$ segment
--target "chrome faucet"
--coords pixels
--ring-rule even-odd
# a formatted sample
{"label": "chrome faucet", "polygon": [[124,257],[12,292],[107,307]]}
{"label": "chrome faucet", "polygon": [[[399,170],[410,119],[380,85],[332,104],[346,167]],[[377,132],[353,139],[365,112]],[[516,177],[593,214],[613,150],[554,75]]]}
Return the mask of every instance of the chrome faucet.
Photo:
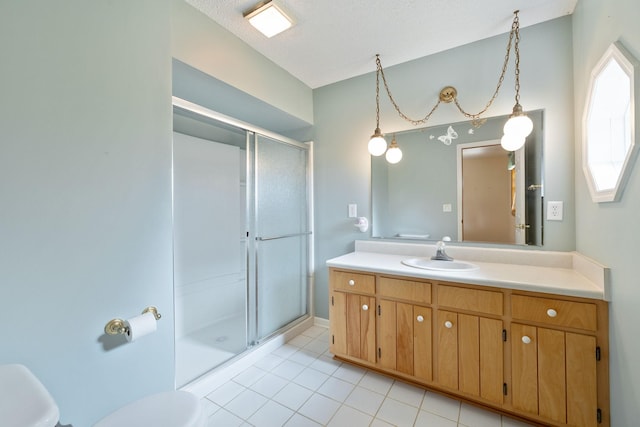
{"label": "chrome faucet", "polygon": [[449,256],[445,253],[445,243],[442,241],[438,241],[436,245],[436,254],[430,258],[433,260],[452,261],[453,261],[453,258]]}

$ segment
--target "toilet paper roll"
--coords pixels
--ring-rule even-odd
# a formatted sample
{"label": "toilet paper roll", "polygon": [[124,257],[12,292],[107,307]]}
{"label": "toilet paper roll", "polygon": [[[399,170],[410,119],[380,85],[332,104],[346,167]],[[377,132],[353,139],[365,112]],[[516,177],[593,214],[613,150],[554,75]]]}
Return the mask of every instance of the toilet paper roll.
{"label": "toilet paper roll", "polygon": [[124,321],[127,330],[125,334],[127,341],[132,342],[146,335],[156,331],[157,327],[157,321],[153,313],[148,312]]}

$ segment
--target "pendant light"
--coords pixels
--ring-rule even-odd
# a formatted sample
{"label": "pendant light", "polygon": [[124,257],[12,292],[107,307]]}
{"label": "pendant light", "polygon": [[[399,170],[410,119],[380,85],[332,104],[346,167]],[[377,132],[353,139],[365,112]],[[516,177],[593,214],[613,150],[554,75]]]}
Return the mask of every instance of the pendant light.
{"label": "pendant light", "polygon": [[533,127],[533,122],[523,111],[520,101],[520,84],[519,77],[520,73],[519,66],[520,61],[519,48],[519,24],[518,11],[514,11],[515,15],[512,28],[515,38],[514,46],[515,54],[515,104],[511,116],[505,124],[503,129],[504,135],[501,140],[501,144],[504,149],[510,151],[514,151],[520,149],[526,141],[526,137],[531,134]]}
{"label": "pendant light", "polygon": [[391,164],[395,164],[399,162],[402,158],[403,153],[398,146],[395,137],[395,133],[392,140],[392,141],[385,155],[387,161]]}

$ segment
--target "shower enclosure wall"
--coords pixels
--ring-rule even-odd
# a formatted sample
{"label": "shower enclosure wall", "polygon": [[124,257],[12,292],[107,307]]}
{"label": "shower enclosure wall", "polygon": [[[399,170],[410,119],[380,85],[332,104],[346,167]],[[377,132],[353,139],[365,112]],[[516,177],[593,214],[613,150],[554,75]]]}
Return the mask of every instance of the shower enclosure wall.
{"label": "shower enclosure wall", "polygon": [[310,301],[312,229],[309,211],[311,201],[310,144],[303,144],[235,120],[174,97],[174,147],[173,151],[174,201],[174,263],[176,354],[176,386],[180,387],[244,352],[273,335],[309,317]]}

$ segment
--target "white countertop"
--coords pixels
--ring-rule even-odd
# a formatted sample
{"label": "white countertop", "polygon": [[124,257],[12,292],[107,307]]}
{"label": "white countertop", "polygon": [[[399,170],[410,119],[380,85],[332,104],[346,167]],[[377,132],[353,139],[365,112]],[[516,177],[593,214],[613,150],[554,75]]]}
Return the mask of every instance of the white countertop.
{"label": "white countertop", "polygon": [[356,251],[327,261],[327,266],[346,269],[455,282],[561,295],[609,300],[609,269],[575,252],[559,252],[448,246],[445,251],[457,260],[472,262],[478,266],[478,270],[466,271],[440,271],[417,268],[402,264],[402,260],[418,256],[432,256],[435,252],[435,246],[431,244],[422,245],[368,241],[357,241]]}

